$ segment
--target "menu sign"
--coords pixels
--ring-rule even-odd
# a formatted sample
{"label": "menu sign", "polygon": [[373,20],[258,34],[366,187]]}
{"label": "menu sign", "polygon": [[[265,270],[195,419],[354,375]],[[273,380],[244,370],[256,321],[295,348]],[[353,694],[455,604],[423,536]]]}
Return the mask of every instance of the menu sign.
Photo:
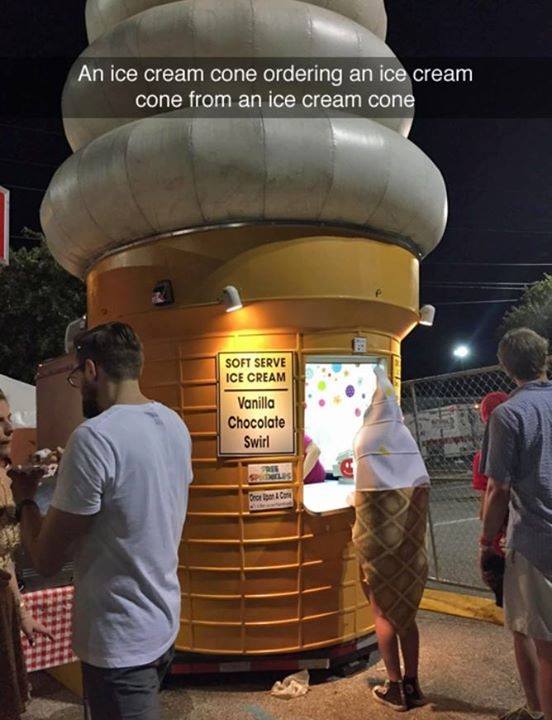
{"label": "menu sign", "polygon": [[237,353],[219,353],[218,358],[218,456],[295,455],[295,408],[293,375],[294,357],[293,352],[263,352]]}

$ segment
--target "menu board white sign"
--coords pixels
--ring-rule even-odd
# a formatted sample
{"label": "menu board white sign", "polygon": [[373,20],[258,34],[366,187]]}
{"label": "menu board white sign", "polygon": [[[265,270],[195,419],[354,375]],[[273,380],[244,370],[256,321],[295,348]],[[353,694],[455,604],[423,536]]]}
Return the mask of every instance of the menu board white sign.
{"label": "menu board white sign", "polygon": [[295,454],[295,409],[293,376],[294,356],[292,352],[255,352],[251,353],[232,352],[218,354],[218,456],[289,455]]}
{"label": "menu board white sign", "polygon": [[290,487],[285,489],[254,491],[249,492],[249,512],[265,510],[293,508],[294,506],[293,491]]}
{"label": "menu board white sign", "polygon": [[291,463],[281,463],[279,464],[269,464],[263,465],[257,464],[248,466],[248,483],[252,484],[277,483],[282,482],[292,482],[293,478],[293,467]]}

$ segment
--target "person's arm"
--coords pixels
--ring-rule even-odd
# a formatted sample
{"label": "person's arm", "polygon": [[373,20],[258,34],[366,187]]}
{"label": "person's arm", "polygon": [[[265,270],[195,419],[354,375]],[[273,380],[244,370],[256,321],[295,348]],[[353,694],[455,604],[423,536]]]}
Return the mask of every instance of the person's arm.
{"label": "person's arm", "polygon": [[47,516],[43,519],[36,505],[26,505],[22,508],[21,517],[21,534],[23,543],[33,566],[43,577],[50,577],[60,571],[68,558],[70,549],[78,539],[87,532],[94,519],[92,515],[78,515],[61,511],[54,507],[49,508]]}
{"label": "person's arm", "polygon": [[485,493],[481,491],[478,491],[480,496],[479,515],[479,519],[482,523],[484,518],[485,502]]}
{"label": "person's arm", "polygon": [[491,477],[488,482],[486,495],[484,501],[483,536],[485,541],[492,542],[495,537],[503,528],[507,517],[510,495],[510,486],[497,483]]}
{"label": "person's arm", "polygon": [[507,516],[511,482],[514,477],[518,461],[519,451],[518,443],[519,431],[517,418],[505,406],[495,409],[490,419],[488,436],[482,459],[483,471],[489,478],[485,498],[483,520],[483,531],[481,540],[482,562],[491,554],[496,552],[492,546],[494,538],[501,531]]}
{"label": "person's arm", "polygon": [[43,519],[36,505],[32,503],[19,504],[25,500],[33,500],[38,486],[38,480],[25,475],[19,470],[9,471],[12,478],[12,490],[16,503],[21,509],[21,530],[23,543],[35,568],[43,575],[49,576],[59,572],[66,560],[71,546],[88,531],[101,507],[104,488],[115,464],[112,448],[105,440],[86,427],[80,426],[70,440],[59,469],[55,493],[47,516]]}
{"label": "person's arm", "polygon": [[304,457],[303,466],[303,479],[306,478],[315,466],[318,460],[321,453],[320,449],[315,443],[311,441],[308,446]]}
{"label": "person's arm", "polygon": [[485,502],[485,495],[487,483],[487,479],[479,470],[481,459],[481,451],[478,451],[474,456],[472,464],[472,487],[480,495],[479,519],[483,521]]}
{"label": "person's arm", "polygon": [[15,569],[13,562],[10,562],[9,571],[10,576],[9,583],[9,587],[14,597],[17,607],[18,605],[22,631],[32,646],[36,634],[45,636],[53,640],[54,638],[44,625],[34,618],[27,610],[19,590]]}
{"label": "person's arm", "polygon": [[7,572],[9,573],[9,580],[8,585],[13,595],[17,605],[21,608],[22,607],[21,598],[14,565],[11,560],[8,564]]}

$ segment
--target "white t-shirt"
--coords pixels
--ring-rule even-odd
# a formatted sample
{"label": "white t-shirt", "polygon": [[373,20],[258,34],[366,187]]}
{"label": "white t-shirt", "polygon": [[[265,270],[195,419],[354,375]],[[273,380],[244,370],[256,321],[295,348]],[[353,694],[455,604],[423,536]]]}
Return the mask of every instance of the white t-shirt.
{"label": "white t-shirt", "polygon": [[73,621],[73,648],[79,659],[94,666],[120,668],[148,664],[162,655],[174,642],[179,630],[180,590],[177,574],[179,545],[187,509],[189,485],[192,481],[191,440],[185,424],[175,412],[156,402],[137,405],[115,405],[100,415],[81,424],[70,437],[60,467],[53,505],[57,509],[79,515],[96,515],[90,529],[79,542],[75,557],[75,599]]}

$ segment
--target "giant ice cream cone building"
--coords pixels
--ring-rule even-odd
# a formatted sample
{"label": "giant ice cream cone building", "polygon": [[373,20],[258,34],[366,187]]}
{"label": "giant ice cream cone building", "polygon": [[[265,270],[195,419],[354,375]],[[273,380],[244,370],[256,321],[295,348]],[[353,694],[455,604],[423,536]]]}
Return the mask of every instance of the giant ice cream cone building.
{"label": "giant ice cream cone building", "polygon": [[[367,354],[386,358],[395,384],[400,378],[400,342],[419,321],[418,274],[420,260],[439,243],[446,221],[446,192],[439,170],[407,137],[411,120],[352,118],[201,118],[187,112],[125,120],[124,99],[68,82],[64,95],[66,133],[74,153],[55,174],[42,206],[42,222],[51,250],[66,270],[87,280],[89,326],[117,319],[131,323],[142,337],[146,354],[143,391],[181,413],[193,434],[195,476],[180,557],[182,620],[177,648],[201,653],[250,654],[311,650],[360,637],[372,630],[372,616],[359,584],[357,566],[350,540],[351,510],[318,518],[303,510],[302,444],[305,361],[310,357],[350,355],[353,337],[365,337]],[[385,43],[386,15],[383,0],[177,0],[88,0],[86,14],[90,44],[85,57],[301,57],[393,57]],[[217,449],[217,363],[221,353],[253,353],[264,351],[293,353],[295,451],[283,458],[267,449],[251,456],[221,456]],[[293,506],[255,513],[249,502],[248,468],[251,463],[292,463]],[[97,92],[98,118],[75,118],[71,111],[85,92]],[[175,304],[161,308],[151,306],[152,288],[161,280],[171,280]],[[238,287],[245,308],[226,314],[217,300],[226,285]],[[120,118],[101,109],[121,106]]]}

